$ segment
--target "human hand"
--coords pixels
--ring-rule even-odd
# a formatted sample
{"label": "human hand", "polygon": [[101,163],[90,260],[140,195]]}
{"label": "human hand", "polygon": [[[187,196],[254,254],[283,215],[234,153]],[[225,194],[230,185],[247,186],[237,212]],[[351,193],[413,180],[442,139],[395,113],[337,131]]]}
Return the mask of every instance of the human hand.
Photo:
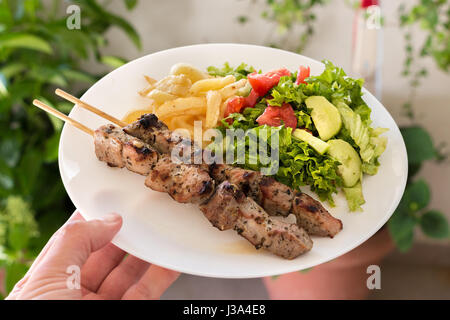
{"label": "human hand", "polygon": [[[158,299],[164,292],[178,277],[179,273],[150,264],[130,255],[126,256],[126,252],[113,245],[111,241],[120,229],[122,225],[122,218],[116,214],[111,214],[100,220],[85,221],[77,211],[52,237],[36,259],[23,279],[18,282],[7,299],[65,299],[69,300],[82,299]],[[70,273],[80,271],[79,276]],[[71,275],[75,282],[70,282]]]}

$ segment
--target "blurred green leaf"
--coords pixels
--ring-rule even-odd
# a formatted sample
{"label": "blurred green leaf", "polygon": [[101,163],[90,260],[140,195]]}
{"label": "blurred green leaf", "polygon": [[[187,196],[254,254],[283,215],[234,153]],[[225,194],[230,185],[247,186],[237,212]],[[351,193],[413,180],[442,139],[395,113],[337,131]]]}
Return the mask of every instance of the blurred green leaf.
{"label": "blurred green leaf", "polygon": [[429,187],[427,183],[422,179],[413,183],[408,186],[406,192],[409,200],[408,207],[409,212],[415,212],[420,210],[424,208],[429,204],[431,195]]}
{"label": "blurred green leaf", "polygon": [[7,82],[5,75],[2,73],[0,73],[0,97],[6,97],[8,95]]}
{"label": "blurred green leaf", "polygon": [[11,33],[7,34],[0,34],[0,49],[9,48],[17,49],[17,48],[34,50],[42,52],[48,54],[52,54],[53,51],[49,43],[45,40],[35,35],[23,33]]}
{"label": "blurred green leaf", "polygon": [[427,236],[440,239],[447,238],[450,236],[449,227],[448,223],[445,217],[441,212],[434,210],[430,210],[422,215],[420,219],[420,225],[422,230]]}
{"label": "blurred green leaf", "polygon": [[0,159],[0,194],[4,197],[8,196],[7,195],[9,190],[11,190],[14,186],[14,176],[11,168],[6,165],[3,160]]}
{"label": "blurred green leaf", "polygon": [[101,62],[104,64],[109,66],[115,69],[120,67],[126,63],[126,60],[122,58],[115,56],[102,56],[101,58]]}
{"label": "blurred green leaf", "polygon": [[37,226],[36,222],[34,218],[34,214],[31,209],[29,203],[25,202],[21,197],[15,196],[7,197],[5,209],[1,212],[2,218],[2,222],[7,225],[6,230],[8,247],[16,251],[18,251],[26,248],[30,239],[38,235]]}
{"label": "blurred green leaf", "polygon": [[65,69],[66,70],[61,70],[62,75],[68,80],[82,83],[86,83],[91,84],[95,83],[96,79],[92,76],[88,74],[81,72],[73,70]]}
{"label": "blurred green leaf", "polygon": [[138,49],[142,48],[140,37],[136,31],[133,26],[124,19],[118,16],[103,9],[103,7],[94,0],[83,0],[82,2],[86,4],[95,12],[103,17],[107,21],[113,25],[118,27],[124,31],[133,42]]}
{"label": "blurred green leaf", "polygon": [[45,152],[44,161],[47,162],[52,162],[57,160],[58,159],[58,155],[59,145],[60,136],[59,132],[57,133],[56,133],[50,138],[46,141],[45,146]]}
{"label": "blurred green leaf", "polygon": [[407,251],[411,247],[413,239],[413,231],[417,223],[417,220],[406,212],[397,209],[392,216],[388,222],[388,227],[390,234],[396,245],[401,251]]}
{"label": "blurred green leaf", "polygon": [[0,141],[0,158],[10,167],[14,167],[18,162],[20,158],[21,150],[21,142],[17,135],[8,135],[10,136],[3,137]]}
{"label": "blurred green leaf", "polygon": [[42,153],[37,150],[30,150],[23,156],[21,161],[17,172],[22,194],[29,195],[32,191],[35,186],[36,180],[38,176],[43,161],[42,157]]}
{"label": "blurred green leaf", "polygon": [[7,292],[13,291],[12,290],[17,282],[22,279],[22,278],[29,268],[30,267],[26,264],[18,262],[10,262],[6,264],[5,269],[5,287]]}
{"label": "blurred green leaf", "polygon": [[25,70],[26,70],[26,65],[23,63],[11,63],[7,65],[0,70],[0,73],[4,75],[7,79],[12,77]]}
{"label": "blurred green leaf", "polygon": [[[413,194],[418,193],[417,191],[411,192],[409,187],[407,188],[397,208],[394,213],[391,217],[388,222],[388,229],[393,240],[398,248],[402,251],[407,251],[411,247],[413,240],[414,233],[414,229],[418,222],[417,219],[413,213],[410,208],[413,200]],[[422,189],[422,182],[412,189]],[[419,202],[423,204],[423,201]]]}
{"label": "blurred green leaf", "polygon": [[396,247],[402,252],[406,252],[412,247],[414,239],[414,234],[413,230],[408,230],[408,231],[400,233],[401,234],[390,234],[393,235],[393,239],[396,243]]}
{"label": "blurred green leaf", "polygon": [[411,164],[420,164],[424,161],[436,158],[436,151],[433,144],[432,140],[428,132],[424,129],[420,127],[405,127],[401,128],[401,132],[404,139],[407,151],[408,157],[408,162]]}
{"label": "blurred green leaf", "polygon": [[134,9],[138,2],[137,0],[124,0],[125,3],[128,10],[130,10]]}

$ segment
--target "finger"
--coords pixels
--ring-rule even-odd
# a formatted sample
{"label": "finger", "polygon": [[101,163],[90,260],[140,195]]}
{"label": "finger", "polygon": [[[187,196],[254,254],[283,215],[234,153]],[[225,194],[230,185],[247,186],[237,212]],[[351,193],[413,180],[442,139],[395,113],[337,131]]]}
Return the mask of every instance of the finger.
{"label": "finger", "polygon": [[132,285],[136,283],[149,268],[150,264],[142,260],[130,255],[119,264],[106,278],[101,285],[97,293],[106,299],[116,300],[121,299],[124,294]]}
{"label": "finger", "polygon": [[117,233],[121,227],[122,223],[122,218],[116,214],[111,214],[102,219],[87,221],[80,220],[76,218],[63,226],[57,233],[53,244],[40,263],[36,270],[42,267],[51,268],[56,271],[61,271],[65,273],[68,266],[74,265],[82,267],[92,253],[100,249],[109,243]]}
{"label": "finger", "polygon": [[[15,298],[26,283],[34,271],[47,254],[50,249],[54,244],[55,240],[58,236],[58,232],[62,229],[61,228],[55,232],[49,240],[41,251],[37,258],[35,259],[23,278],[18,282],[16,284],[8,297],[10,299],[15,299]],[[68,220],[65,224],[66,224],[72,221],[85,220],[78,211],[75,211]]]}
{"label": "finger", "polygon": [[27,275],[32,273],[37,266],[43,259],[54,243],[56,238],[59,236],[58,234],[63,227],[68,223],[75,221],[84,221],[84,219],[78,211],[75,211],[62,227],[55,232],[51,237],[38,256],[34,261],[27,273]]}
{"label": "finger", "polygon": [[176,280],[179,277],[180,273],[175,271],[163,268],[155,265],[151,265],[151,266],[138,282],[132,286],[124,295],[122,299],[142,300],[159,299],[161,296]]}
{"label": "finger", "polygon": [[97,292],[100,286],[105,279],[116,266],[118,266],[125,256],[126,252],[117,247],[111,243],[106,246],[98,251],[93,253],[88,259],[82,268],[81,273],[81,283],[83,287],[92,292]]}

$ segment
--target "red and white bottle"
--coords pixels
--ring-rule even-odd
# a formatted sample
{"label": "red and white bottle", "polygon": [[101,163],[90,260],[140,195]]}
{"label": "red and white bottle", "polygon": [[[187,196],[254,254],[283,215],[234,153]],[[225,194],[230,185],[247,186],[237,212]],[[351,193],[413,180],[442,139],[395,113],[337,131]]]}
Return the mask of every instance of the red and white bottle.
{"label": "red and white bottle", "polygon": [[365,87],[375,95],[379,99],[381,99],[381,73],[383,46],[383,38],[381,20],[381,8],[378,0],[361,0],[360,5],[355,14],[353,29],[352,56],[352,76],[360,77],[365,79]]}

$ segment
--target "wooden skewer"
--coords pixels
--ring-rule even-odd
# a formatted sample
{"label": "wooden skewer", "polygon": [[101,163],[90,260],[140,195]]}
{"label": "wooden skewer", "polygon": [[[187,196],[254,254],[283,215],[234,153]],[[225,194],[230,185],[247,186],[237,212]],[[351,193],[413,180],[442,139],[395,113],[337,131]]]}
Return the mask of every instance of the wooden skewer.
{"label": "wooden skewer", "polygon": [[106,113],[87,103],[86,103],[79,99],[60,89],[56,89],[55,93],[59,96],[75,104],[78,104],[79,106],[84,108],[102,117],[119,126],[120,127],[124,127],[128,124]]}
{"label": "wooden skewer", "polygon": [[68,123],[79,129],[92,136],[94,135],[94,131],[75,120],[55,109],[36,99],[33,102],[34,105],[47,112]]}

